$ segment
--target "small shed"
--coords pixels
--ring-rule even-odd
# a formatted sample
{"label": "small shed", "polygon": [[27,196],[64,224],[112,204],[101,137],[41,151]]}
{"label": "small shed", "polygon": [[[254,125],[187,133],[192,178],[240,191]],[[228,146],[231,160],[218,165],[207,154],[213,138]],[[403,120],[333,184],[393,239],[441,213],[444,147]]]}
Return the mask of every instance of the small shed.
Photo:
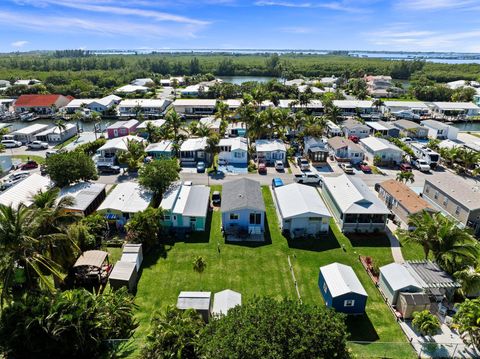
{"label": "small shed", "polygon": [[143,257],[142,244],[128,243],[123,246],[122,256],[121,261],[133,262],[136,263],[137,269],[137,271],[139,271],[142,263],[143,261]]}
{"label": "small shed", "polygon": [[414,293],[423,292],[421,287],[404,265],[397,263],[390,263],[390,264],[380,267],[379,287],[386,297],[389,304],[393,305],[397,303],[400,292]]}
{"label": "small shed", "polygon": [[431,301],[429,297],[426,293],[421,292],[417,293],[403,293],[403,292],[399,294],[398,299],[396,306],[397,311],[401,313],[404,319],[408,319],[412,317],[413,312],[426,310],[430,311],[431,305]]}
{"label": "small shed", "polygon": [[127,287],[130,292],[134,292],[136,288],[138,274],[136,264],[131,262],[118,261],[115,265],[109,277],[109,281],[110,285],[113,289],[118,289],[122,287]]}
{"label": "small shed", "polygon": [[81,256],[77,260],[73,266],[75,278],[74,279],[76,284],[82,286],[87,286],[105,284],[107,280],[111,267],[108,261],[108,252],[98,250],[84,251]]}
{"label": "small shed", "polygon": [[211,292],[197,292],[181,291],[178,297],[177,304],[177,308],[181,310],[194,309],[197,313],[201,315],[205,322],[208,322],[211,312]]}
{"label": "small shed", "polygon": [[368,296],[360,281],[351,267],[340,263],[335,262],[320,268],[319,279],[318,284],[322,295],[325,301],[326,306],[335,309],[336,311],[348,314],[364,314]]}
{"label": "small shed", "polygon": [[212,314],[215,315],[226,315],[229,310],[241,304],[242,298],[241,294],[229,289],[227,289],[220,292],[215,293]]}

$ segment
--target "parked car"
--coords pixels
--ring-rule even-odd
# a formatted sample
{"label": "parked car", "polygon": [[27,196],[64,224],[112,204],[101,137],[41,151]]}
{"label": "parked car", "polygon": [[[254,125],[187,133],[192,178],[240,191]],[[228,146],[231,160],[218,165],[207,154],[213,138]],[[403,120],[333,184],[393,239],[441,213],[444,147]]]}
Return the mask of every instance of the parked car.
{"label": "parked car", "polygon": [[1,185],[1,189],[4,190],[8,188],[21,181],[30,175],[30,172],[21,171],[12,174],[5,179],[3,181]]}
{"label": "parked car", "polygon": [[27,144],[27,147],[30,149],[48,149],[49,146],[47,142],[37,141],[38,140],[34,141],[30,142],[32,143]]}
{"label": "parked car", "polygon": [[405,172],[412,172],[412,166],[410,164],[406,163],[401,163],[400,166],[400,171]]}
{"label": "parked car", "polygon": [[23,170],[28,170],[38,168],[38,164],[37,162],[33,160],[30,160],[25,163],[21,165],[20,164],[20,169]]}
{"label": "parked car", "polygon": [[345,173],[349,174],[353,174],[354,172],[354,170],[351,164],[349,163],[341,163],[340,166],[343,170]]}
{"label": "parked car", "polygon": [[47,150],[45,154],[46,158],[47,158],[58,153],[60,151],[53,149],[49,150]]}
{"label": "parked car", "polygon": [[315,173],[311,172],[305,172],[305,173],[294,175],[294,181],[301,184],[320,184],[323,182],[321,176]]}
{"label": "parked car", "polygon": [[265,163],[259,163],[258,166],[258,173],[261,174],[267,174],[267,170],[266,165]]}
{"label": "parked car", "polygon": [[273,178],[272,181],[272,187],[274,188],[279,187],[284,185],[283,181],[279,178]]}
{"label": "parked car", "polygon": [[277,171],[284,171],[284,165],[282,161],[280,160],[276,160],[274,166]]}
{"label": "parked car", "polygon": [[364,163],[360,163],[359,167],[362,172],[366,173],[370,173],[372,172],[371,168],[367,163],[363,162]]}
{"label": "parked car", "polygon": [[199,162],[198,162],[196,167],[197,173],[205,173],[206,167],[205,162],[201,161]]}
{"label": "parked car", "polygon": [[413,142],[413,139],[409,137],[405,137],[400,140],[405,143],[409,143]]}
{"label": "parked car", "polygon": [[97,167],[97,171],[102,174],[119,174],[120,172],[120,168],[119,166],[111,165],[98,165]]}
{"label": "parked car", "polygon": [[350,135],[349,137],[348,135],[348,139],[355,143],[359,143],[360,139],[358,136],[354,135]]}
{"label": "parked car", "polygon": [[22,142],[13,140],[2,140],[1,143],[5,148],[14,148],[22,146]]}
{"label": "parked car", "polygon": [[297,165],[299,166],[300,170],[304,171],[308,171],[310,169],[310,165],[308,160],[302,157],[297,157]]}
{"label": "parked car", "polygon": [[422,172],[430,172],[431,168],[427,161],[426,161],[422,159],[417,159],[414,163],[415,167]]}
{"label": "parked car", "polygon": [[214,191],[212,195],[212,204],[216,206],[219,206],[221,203],[221,193],[218,191]]}

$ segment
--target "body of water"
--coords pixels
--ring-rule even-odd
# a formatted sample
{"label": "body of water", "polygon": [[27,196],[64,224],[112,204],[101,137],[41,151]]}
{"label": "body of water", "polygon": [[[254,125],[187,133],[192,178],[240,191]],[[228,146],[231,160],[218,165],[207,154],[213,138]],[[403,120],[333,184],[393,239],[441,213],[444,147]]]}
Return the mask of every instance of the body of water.
{"label": "body of water", "polygon": [[480,132],[480,121],[476,121],[474,122],[455,123],[451,125],[457,128],[461,131],[471,131],[475,132],[476,131]]}
{"label": "body of water", "polygon": [[397,53],[365,52],[352,52],[348,54],[355,57],[364,58],[375,58],[393,60],[424,60],[428,62],[436,63],[455,64],[480,64],[480,59],[479,55],[468,54],[464,54],[458,53],[459,54],[425,53]]}
{"label": "body of water", "polygon": [[267,82],[273,79],[277,79],[280,82],[284,80],[282,78],[278,78],[265,76],[219,76],[218,78],[226,82],[238,85],[241,85],[242,83],[255,81],[258,82],[263,82],[261,83]]}

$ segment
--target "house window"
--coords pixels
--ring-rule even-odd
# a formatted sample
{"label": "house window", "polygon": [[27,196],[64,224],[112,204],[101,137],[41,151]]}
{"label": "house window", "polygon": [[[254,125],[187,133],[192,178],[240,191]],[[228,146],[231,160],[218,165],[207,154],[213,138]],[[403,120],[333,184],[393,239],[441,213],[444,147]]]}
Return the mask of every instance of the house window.
{"label": "house window", "polygon": [[326,283],[324,283],[323,286],[324,293],[327,293],[328,291],[328,287]]}
{"label": "house window", "polygon": [[434,195],[434,198],[437,199],[438,199],[439,193],[437,190]]}
{"label": "house window", "polygon": [[230,220],[237,220],[239,219],[239,215],[235,213],[230,213]]}
{"label": "house window", "polygon": [[425,193],[429,193],[430,191],[430,190],[429,186],[425,186]]}
{"label": "house window", "polygon": [[166,221],[169,221],[171,218],[171,216],[167,215],[165,215],[163,219]]}
{"label": "house window", "polygon": [[444,206],[447,206],[448,202],[448,198],[446,197],[445,196],[443,203]]}
{"label": "house window", "polygon": [[457,206],[455,212],[456,215],[459,215],[460,213],[460,208],[461,207]]}
{"label": "house window", "polygon": [[252,225],[260,225],[261,223],[261,213],[250,213],[250,219],[249,223]]}
{"label": "house window", "polygon": [[345,300],[344,303],[344,307],[353,307],[355,303],[355,300],[351,300],[352,299],[348,300]]}
{"label": "house window", "polygon": [[190,217],[190,221],[191,223],[195,223],[196,221],[196,217]]}

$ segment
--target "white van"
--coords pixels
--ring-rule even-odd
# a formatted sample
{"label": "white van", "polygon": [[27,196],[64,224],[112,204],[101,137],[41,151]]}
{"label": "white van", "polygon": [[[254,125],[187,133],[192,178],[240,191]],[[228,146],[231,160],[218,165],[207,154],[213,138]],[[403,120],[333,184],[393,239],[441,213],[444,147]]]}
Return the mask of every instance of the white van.
{"label": "white van", "polygon": [[10,140],[2,140],[1,143],[5,148],[13,148],[22,146],[22,143],[20,141]]}

